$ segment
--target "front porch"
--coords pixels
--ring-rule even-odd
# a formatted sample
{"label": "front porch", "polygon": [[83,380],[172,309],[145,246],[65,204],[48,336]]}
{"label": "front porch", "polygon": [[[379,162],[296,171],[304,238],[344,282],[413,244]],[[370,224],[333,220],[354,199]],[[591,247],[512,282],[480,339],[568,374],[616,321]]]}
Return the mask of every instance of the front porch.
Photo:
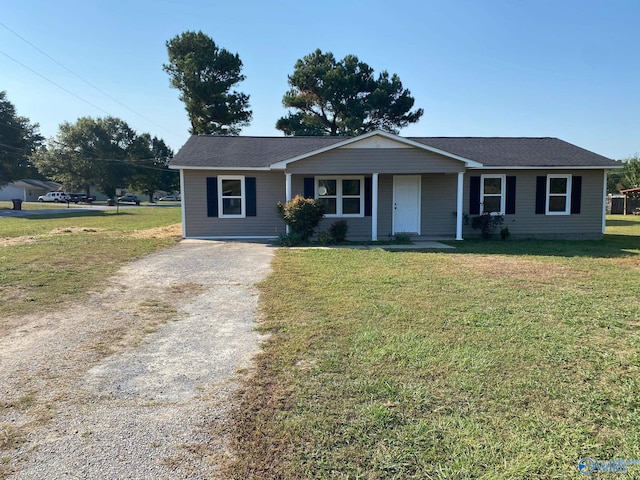
{"label": "front porch", "polygon": [[348,175],[342,174],[337,175],[327,174],[318,175],[285,173],[285,186],[286,201],[291,200],[295,193],[310,198],[315,198],[325,204],[327,213],[319,229],[326,230],[336,220],[345,220],[349,224],[349,239],[374,241],[390,239],[399,234],[406,234],[418,241],[449,240],[463,240],[463,227],[464,171],[457,172],[412,174],[378,173]]}

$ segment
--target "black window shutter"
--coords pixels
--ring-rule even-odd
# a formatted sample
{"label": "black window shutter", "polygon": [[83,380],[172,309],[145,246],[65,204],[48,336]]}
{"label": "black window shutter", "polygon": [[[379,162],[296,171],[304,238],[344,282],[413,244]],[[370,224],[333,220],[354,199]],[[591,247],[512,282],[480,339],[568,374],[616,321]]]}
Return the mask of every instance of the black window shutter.
{"label": "black window shutter", "polygon": [[245,187],[246,191],[245,195],[246,201],[245,212],[246,216],[256,216],[257,212],[256,182],[256,177],[245,177]]}
{"label": "black window shutter", "polygon": [[546,206],[546,188],[547,176],[536,176],[536,191],[535,214],[545,214]]}
{"label": "black window shutter", "polygon": [[506,189],[505,210],[505,214],[516,214],[516,176],[506,176]]}
{"label": "black window shutter", "polygon": [[470,187],[469,210],[469,214],[474,215],[480,214],[480,184],[481,176],[470,176]]}
{"label": "black window shutter", "polygon": [[207,197],[207,217],[218,217],[218,196],[217,177],[206,177]]}
{"label": "black window shutter", "polygon": [[315,196],[315,179],[312,177],[305,177],[304,180],[304,197],[307,198],[314,198]]}
{"label": "black window shutter", "polygon": [[367,216],[372,216],[372,177],[368,177],[364,179],[364,210],[365,208],[364,215]]}
{"label": "black window shutter", "polygon": [[571,214],[580,214],[581,208],[581,198],[582,180],[582,176],[572,176],[571,207]]}

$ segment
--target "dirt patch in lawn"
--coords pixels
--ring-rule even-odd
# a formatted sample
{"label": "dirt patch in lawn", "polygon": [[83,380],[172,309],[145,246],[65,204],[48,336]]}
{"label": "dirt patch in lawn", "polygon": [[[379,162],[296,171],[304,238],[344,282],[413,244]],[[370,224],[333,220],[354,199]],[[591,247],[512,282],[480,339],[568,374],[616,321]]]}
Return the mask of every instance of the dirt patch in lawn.
{"label": "dirt patch in lawn", "polygon": [[585,279],[589,278],[589,273],[558,263],[545,262],[537,260],[511,256],[489,255],[465,255],[454,260],[463,271],[474,272],[494,278],[501,278],[518,279],[547,284],[552,284],[559,280],[568,279]]}
{"label": "dirt patch in lawn", "polygon": [[182,236],[182,224],[174,224],[169,226],[159,227],[137,231],[132,234],[133,238],[181,238]]}
{"label": "dirt patch in lawn", "polygon": [[0,247],[7,247],[17,245],[32,243],[36,242],[39,238],[35,236],[20,236],[18,237],[0,238]]}
{"label": "dirt patch in lawn", "polygon": [[67,234],[88,233],[94,233],[99,232],[105,229],[83,227],[69,226],[65,227],[58,228],[51,230],[50,234],[55,235]]}
{"label": "dirt patch in lawn", "polygon": [[630,254],[629,256],[603,259],[601,260],[602,262],[634,270],[640,270],[640,255],[636,255]]}

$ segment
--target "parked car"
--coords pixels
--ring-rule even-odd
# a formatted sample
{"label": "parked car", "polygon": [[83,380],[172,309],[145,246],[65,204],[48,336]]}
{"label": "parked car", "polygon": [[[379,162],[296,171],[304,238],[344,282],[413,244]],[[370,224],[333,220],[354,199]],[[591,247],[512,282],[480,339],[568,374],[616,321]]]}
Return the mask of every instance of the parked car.
{"label": "parked car", "polygon": [[89,203],[93,202],[96,198],[95,196],[87,196],[86,194],[82,193],[70,193],[69,196],[69,201],[77,204],[77,203],[81,202],[85,203]]}
{"label": "parked car", "polygon": [[179,201],[182,199],[181,198],[179,194],[169,194],[160,198],[159,201]]}
{"label": "parked car", "polygon": [[129,194],[118,198],[117,201],[120,203],[134,203],[139,206],[140,202],[140,201],[137,195],[133,195]]}
{"label": "parked car", "polygon": [[51,191],[53,192],[48,192],[44,195],[39,196],[38,199],[39,202],[53,202],[57,203],[70,201],[69,194],[63,192],[59,192]]}

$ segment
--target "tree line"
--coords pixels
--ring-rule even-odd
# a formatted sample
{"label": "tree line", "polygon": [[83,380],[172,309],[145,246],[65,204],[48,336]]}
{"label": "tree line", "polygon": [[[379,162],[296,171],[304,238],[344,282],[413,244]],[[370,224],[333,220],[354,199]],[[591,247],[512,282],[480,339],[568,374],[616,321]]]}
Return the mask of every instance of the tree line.
{"label": "tree line", "polygon": [[112,117],[94,119],[89,117],[80,118],[74,123],[65,122],[60,125],[57,135],[46,142],[39,132],[39,125],[31,122],[28,118],[17,115],[15,107],[7,98],[6,92],[0,92],[0,186],[14,180],[24,178],[41,179],[48,178],[62,183],[66,191],[79,191],[90,195],[93,187],[110,198],[115,198],[117,188],[128,188],[147,195],[152,199],[155,191],[175,191],[180,187],[177,172],[168,169],[168,164],[174,153],[163,140],[148,133],[137,134],[124,120]]}
{"label": "tree line", "polygon": [[[156,190],[174,191],[178,188],[178,176],[167,168],[173,153],[163,140],[146,133],[138,134],[121,119],[110,117],[94,119],[86,116],[74,122],[61,124],[57,136],[45,142],[38,130],[38,124],[17,115],[15,108],[6,98],[6,92],[0,92],[0,185],[18,178],[45,176],[64,184],[65,188],[88,192],[92,186],[112,198],[117,188],[126,187],[152,196]],[[424,113],[422,108],[414,108],[415,100],[403,85],[398,75],[384,70],[376,75],[371,67],[351,53],[340,60],[331,53],[318,49],[295,62],[293,74],[288,76],[289,88],[281,100],[288,113],[276,121],[275,127],[287,136],[330,135],[353,136],[376,130],[398,133],[400,129],[419,121]],[[191,134],[238,135],[251,121],[250,97],[236,88],[244,79],[240,56],[220,47],[204,32],[185,31],[166,42],[168,61],[162,68],[169,76],[171,87],[177,89],[188,116]],[[640,186],[640,159],[637,154],[625,160],[625,170],[610,174],[609,191]]]}

